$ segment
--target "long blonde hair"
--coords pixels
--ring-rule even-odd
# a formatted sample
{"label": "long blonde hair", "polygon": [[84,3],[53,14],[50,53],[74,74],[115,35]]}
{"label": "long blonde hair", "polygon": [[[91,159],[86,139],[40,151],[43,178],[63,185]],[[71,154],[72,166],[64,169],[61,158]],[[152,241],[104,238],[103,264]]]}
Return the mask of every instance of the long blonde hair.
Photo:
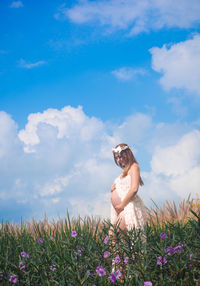
{"label": "long blonde hair", "polygon": [[[121,155],[126,165],[122,174],[122,177],[126,177],[130,168],[131,168],[132,164],[137,163],[139,165],[130,148],[126,148],[128,149],[122,150],[120,153],[120,157]],[[117,161],[115,156],[115,152],[113,152],[114,160],[117,165],[122,168],[123,168],[121,164]],[[119,145],[122,148],[129,145],[124,143],[120,143],[115,147],[116,149]],[[140,179],[139,183],[141,186],[145,184],[144,183],[140,175]]]}

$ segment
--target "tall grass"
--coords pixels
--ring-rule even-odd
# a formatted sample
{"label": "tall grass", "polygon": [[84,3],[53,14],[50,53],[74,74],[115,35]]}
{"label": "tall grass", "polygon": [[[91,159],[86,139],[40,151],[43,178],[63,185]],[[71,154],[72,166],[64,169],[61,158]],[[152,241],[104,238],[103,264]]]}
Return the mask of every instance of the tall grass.
{"label": "tall grass", "polygon": [[[168,285],[200,286],[200,201],[197,195],[196,199],[188,199],[179,203],[179,208],[172,202],[166,202],[162,208],[150,209],[148,221],[143,230],[133,229],[126,234],[117,226],[112,226],[109,220],[103,220],[92,217],[70,219],[68,214],[65,219],[51,222],[46,218],[42,221],[21,222],[20,224],[2,223],[0,229],[0,285],[12,285],[10,284],[35,286],[54,285],[135,285],[142,286],[149,281],[153,286]],[[113,235],[109,234],[112,227]]]}

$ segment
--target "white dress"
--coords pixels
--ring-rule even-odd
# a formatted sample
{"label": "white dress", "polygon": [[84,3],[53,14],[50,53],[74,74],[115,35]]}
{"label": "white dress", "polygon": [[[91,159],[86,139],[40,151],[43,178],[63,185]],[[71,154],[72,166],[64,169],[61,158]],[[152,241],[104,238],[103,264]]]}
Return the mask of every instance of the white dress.
{"label": "white dress", "polygon": [[[134,195],[132,200],[128,203],[124,209],[124,214],[126,227],[128,231],[133,227],[138,228],[143,228],[145,224],[147,217],[147,209],[144,204],[138,194]],[[131,177],[132,176],[128,175],[127,176],[123,178],[117,177],[114,182],[116,185],[116,191],[122,202],[122,200],[123,200],[130,189],[131,181]],[[115,209],[111,203],[111,223],[114,224],[118,215]]]}

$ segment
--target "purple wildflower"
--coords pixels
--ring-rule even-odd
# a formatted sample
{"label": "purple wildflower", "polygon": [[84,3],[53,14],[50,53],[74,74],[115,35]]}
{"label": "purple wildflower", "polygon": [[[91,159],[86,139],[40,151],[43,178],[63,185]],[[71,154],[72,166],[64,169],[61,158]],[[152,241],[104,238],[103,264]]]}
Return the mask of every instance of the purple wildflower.
{"label": "purple wildflower", "polygon": [[21,251],[21,256],[24,257],[29,258],[29,253],[23,251],[22,253]]}
{"label": "purple wildflower", "polygon": [[164,241],[166,237],[166,234],[162,232],[161,231],[160,236]]}
{"label": "purple wildflower", "polygon": [[54,264],[50,266],[50,270],[55,271],[56,269],[56,265]]}
{"label": "purple wildflower", "polygon": [[100,275],[98,276],[105,276],[106,275],[106,271],[105,268],[101,267],[103,266],[99,266],[96,268],[96,272]]}
{"label": "purple wildflower", "polygon": [[176,253],[180,253],[178,252],[182,251],[182,246],[180,245],[178,245],[174,247],[174,252]]}
{"label": "purple wildflower", "polygon": [[167,263],[167,261],[165,257],[159,256],[157,259],[157,265],[160,265],[161,266]]}
{"label": "purple wildflower", "polygon": [[77,245],[77,247],[76,245],[77,251],[75,253],[75,258],[77,259],[78,256],[82,256],[82,248],[81,247]]}
{"label": "purple wildflower", "polygon": [[193,256],[192,252],[189,256],[190,261],[191,260]]}
{"label": "purple wildflower", "polygon": [[91,271],[89,270],[87,270],[88,275],[92,274],[91,273]]}
{"label": "purple wildflower", "polygon": [[109,237],[107,235],[104,240],[104,244],[107,244],[109,240]]}
{"label": "purple wildflower", "polygon": [[0,281],[3,280],[3,275],[4,274],[0,273]]}
{"label": "purple wildflower", "polygon": [[171,246],[170,246],[166,248],[166,251],[168,255],[171,255],[175,253],[174,248]]}
{"label": "purple wildflower", "polygon": [[39,238],[38,241],[39,244],[42,244],[43,242],[43,238]]}
{"label": "purple wildflower", "polygon": [[27,256],[25,254],[25,252],[21,252],[21,256],[23,257]]}
{"label": "purple wildflower", "polygon": [[116,281],[116,277],[114,273],[112,272],[110,276],[109,277],[109,278],[115,285]]}
{"label": "purple wildflower", "polygon": [[49,240],[53,241],[54,239],[52,235],[51,237],[50,235]]}
{"label": "purple wildflower", "polygon": [[115,262],[118,264],[119,264],[121,260],[119,255],[118,254],[115,258]]}
{"label": "purple wildflower", "polygon": [[71,235],[74,239],[77,235],[77,233],[74,229],[71,233]]}
{"label": "purple wildflower", "polygon": [[114,272],[114,270],[109,277],[110,280],[115,284],[116,283],[116,279],[120,279],[118,278],[122,275],[120,271],[118,270]]}
{"label": "purple wildflower", "polygon": [[152,282],[150,281],[144,281],[144,286],[152,286]]}
{"label": "purple wildflower", "polygon": [[[184,268],[187,269],[187,265],[185,263]],[[193,265],[189,264],[189,268],[193,267],[191,266]]]}
{"label": "purple wildflower", "polygon": [[23,261],[20,261],[19,266],[20,270],[25,269],[25,265]]}
{"label": "purple wildflower", "polygon": [[127,255],[124,259],[124,263],[128,263],[129,257]]}
{"label": "purple wildflower", "polygon": [[120,270],[117,270],[115,273],[117,280],[120,276],[121,277],[122,274],[121,274]]}
{"label": "purple wildflower", "polygon": [[110,252],[109,251],[105,251],[104,254],[104,258],[108,258],[110,256]]}
{"label": "purple wildflower", "polygon": [[11,275],[9,279],[9,282],[14,283],[14,284],[18,282],[17,281],[20,279],[16,276],[14,275]]}

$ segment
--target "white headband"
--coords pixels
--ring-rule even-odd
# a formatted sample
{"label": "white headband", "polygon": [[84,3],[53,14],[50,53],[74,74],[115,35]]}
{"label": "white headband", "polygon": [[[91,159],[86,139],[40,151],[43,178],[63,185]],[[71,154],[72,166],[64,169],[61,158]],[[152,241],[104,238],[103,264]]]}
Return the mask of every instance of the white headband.
{"label": "white headband", "polygon": [[131,147],[129,146],[122,146],[124,147],[119,146],[116,148],[112,148],[112,151],[116,153],[119,152],[120,154],[120,152],[129,148],[131,149]]}

